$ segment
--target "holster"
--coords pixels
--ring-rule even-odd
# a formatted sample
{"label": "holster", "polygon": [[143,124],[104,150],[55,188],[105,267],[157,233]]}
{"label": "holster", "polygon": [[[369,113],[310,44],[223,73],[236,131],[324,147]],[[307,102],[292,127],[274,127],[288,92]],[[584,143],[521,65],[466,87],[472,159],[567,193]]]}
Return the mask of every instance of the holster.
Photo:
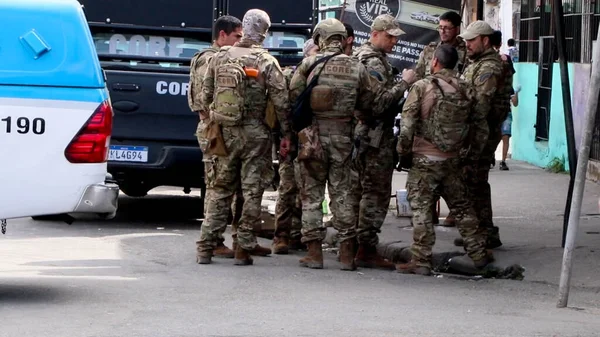
{"label": "holster", "polygon": [[228,152],[222,133],[221,125],[212,120],[207,123],[205,130],[205,137],[207,141],[207,145],[206,154],[209,155],[221,156],[223,157],[228,156]]}
{"label": "holster", "polygon": [[313,118],[313,123],[307,127],[303,129],[298,132],[298,155],[297,160],[304,160],[311,159],[324,160],[324,154],[321,142],[320,142],[318,125]]}

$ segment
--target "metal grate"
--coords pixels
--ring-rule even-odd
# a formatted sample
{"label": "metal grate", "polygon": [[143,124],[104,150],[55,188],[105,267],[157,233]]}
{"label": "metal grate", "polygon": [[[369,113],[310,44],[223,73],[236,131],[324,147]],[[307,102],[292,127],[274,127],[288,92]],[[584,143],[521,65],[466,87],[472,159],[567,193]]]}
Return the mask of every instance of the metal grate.
{"label": "metal grate", "polygon": [[[519,59],[523,62],[537,62],[539,59],[539,42],[540,36],[553,36],[553,31],[554,19],[552,11],[552,0],[524,0],[521,2],[519,48],[520,52]],[[564,29],[566,37],[567,59],[568,62],[581,62],[581,58],[582,52],[581,48],[583,11],[582,0],[563,0],[564,24]],[[594,18],[592,29],[597,33],[597,25],[600,20],[600,2],[593,5],[594,13],[599,13]]]}
{"label": "metal grate", "polygon": [[540,12],[535,0],[522,0],[521,4],[520,19],[519,50],[519,62],[537,62],[539,58],[539,45],[540,27],[539,29],[540,21]]}

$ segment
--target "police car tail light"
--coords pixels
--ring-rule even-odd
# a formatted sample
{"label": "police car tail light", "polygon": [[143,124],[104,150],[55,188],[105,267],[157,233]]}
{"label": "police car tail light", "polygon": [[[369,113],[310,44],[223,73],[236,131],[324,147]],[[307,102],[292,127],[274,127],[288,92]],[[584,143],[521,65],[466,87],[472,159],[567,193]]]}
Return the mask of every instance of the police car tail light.
{"label": "police car tail light", "polygon": [[73,139],[65,150],[65,155],[68,161],[72,163],[102,163],[107,161],[109,143],[112,130],[112,124],[113,114],[112,107],[109,100],[106,100],[98,107],[90,118],[79,132]]}

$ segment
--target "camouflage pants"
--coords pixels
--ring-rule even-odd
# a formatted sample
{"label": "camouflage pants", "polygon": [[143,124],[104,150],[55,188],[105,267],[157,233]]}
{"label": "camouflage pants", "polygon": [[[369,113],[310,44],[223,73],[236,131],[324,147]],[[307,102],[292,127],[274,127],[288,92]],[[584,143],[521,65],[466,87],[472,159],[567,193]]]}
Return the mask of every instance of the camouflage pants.
{"label": "camouflage pants", "polygon": [[490,161],[488,158],[480,161],[477,167],[473,169],[476,173],[463,178],[467,184],[468,191],[477,215],[480,222],[479,226],[483,234],[487,236],[495,236],[499,239],[498,229],[494,225],[492,220],[493,216],[491,198],[491,187],[489,183]]}
{"label": "camouflage pants", "polygon": [[325,188],[327,183],[330,200],[330,207],[333,214],[332,221],[334,227],[338,232],[339,242],[356,238],[356,220],[351,192],[351,171],[348,161],[352,147],[352,123],[342,123],[338,121],[319,121],[319,138],[323,148],[324,156],[323,160],[312,158],[298,161],[299,166],[298,179],[302,204],[302,242],[306,243],[315,240],[324,240],[326,228],[323,225],[323,218],[322,203],[324,199]]}
{"label": "camouflage pants", "polygon": [[[241,214],[243,203],[243,197],[241,187],[241,180],[238,189],[232,203],[231,212],[232,212],[231,231],[233,241],[237,242],[237,227]],[[205,139],[203,136],[203,132],[206,125],[205,120],[200,120],[198,124],[196,134],[198,142],[203,153],[204,159],[205,179],[205,183],[207,186],[212,182],[208,181],[211,179],[208,175],[208,171],[210,164],[214,159],[209,156],[204,154],[207,144]],[[223,244],[225,239],[223,235],[226,229],[226,226],[218,239],[219,244]],[[204,202],[204,211],[206,212],[207,207],[208,193],[207,189]]]}
{"label": "camouflage pants", "polygon": [[379,149],[369,148],[366,153],[366,157],[363,165],[358,173],[358,177],[359,181],[353,184],[353,195],[355,195],[358,201],[355,208],[355,212],[358,216],[357,231],[358,242],[361,243],[374,246],[378,244],[378,234],[388,212],[391,195],[392,183],[392,178],[395,166],[394,159],[395,146],[394,148],[393,129],[385,130]]}
{"label": "camouflage pants", "polygon": [[494,226],[493,219],[491,192],[491,187],[489,183],[489,178],[490,166],[495,163],[495,152],[502,138],[501,121],[490,128],[490,135],[486,146],[483,151],[477,168],[476,169],[476,174],[466,178],[467,186],[480,222],[481,231],[489,238],[499,239],[499,232],[498,227]]}
{"label": "camouflage pants", "polygon": [[279,172],[280,180],[278,188],[278,196],[275,213],[275,237],[284,237],[296,239],[300,239],[302,226],[301,221],[302,209],[300,197],[295,173],[297,164],[288,155],[287,159],[279,159]]}
{"label": "camouflage pants", "polygon": [[201,229],[201,236],[197,246],[201,252],[214,249],[226,226],[230,211],[233,197],[241,184],[243,199],[242,211],[237,230],[237,241],[239,246],[247,250],[255,249],[257,242],[253,230],[255,225],[260,223],[262,195],[267,184],[272,178],[273,173],[271,159],[271,139],[267,129],[264,125],[248,125],[241,127],[223,127],[223,134],[224,141],[229,153],[228,157],[214,157],[207,170],[207,196],[205,219]]}
{"label": "camouflage pants", "polygon": [[442,161],[433,161],[421,155],[416,155],[413,159],[413,166],[408,174],[407,182],[408,198],[413,214],[413,240],[412,250],[413,258],[418,265],[431,268],[432,250],[436,238],[432,220],[432,204],[442,195],[455,215],[458,230],[464,240],[467,253],[474,260],[479,260],[485,256],[485,238],[478,230],[478,220],[472,204],[468,196],[467,188],[461,177],[459,159],[449,159]]}

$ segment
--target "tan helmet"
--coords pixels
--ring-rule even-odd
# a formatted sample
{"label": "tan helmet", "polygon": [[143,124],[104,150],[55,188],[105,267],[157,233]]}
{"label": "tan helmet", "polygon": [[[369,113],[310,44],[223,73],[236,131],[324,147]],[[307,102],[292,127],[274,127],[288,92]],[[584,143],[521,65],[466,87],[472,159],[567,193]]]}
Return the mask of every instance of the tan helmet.
{"label": "tan helmet", "polygon": [[[331,37],[337,35],[341,35],[344,39],[347,38],[347,33],[346,28],[342,22],[337,19],[333,18],[329,18],[319,22],[315,27],[313,34],[313,39],[317,45],[321,42],[325,41]],[[324,40],[320,40],[321,37]]]}

